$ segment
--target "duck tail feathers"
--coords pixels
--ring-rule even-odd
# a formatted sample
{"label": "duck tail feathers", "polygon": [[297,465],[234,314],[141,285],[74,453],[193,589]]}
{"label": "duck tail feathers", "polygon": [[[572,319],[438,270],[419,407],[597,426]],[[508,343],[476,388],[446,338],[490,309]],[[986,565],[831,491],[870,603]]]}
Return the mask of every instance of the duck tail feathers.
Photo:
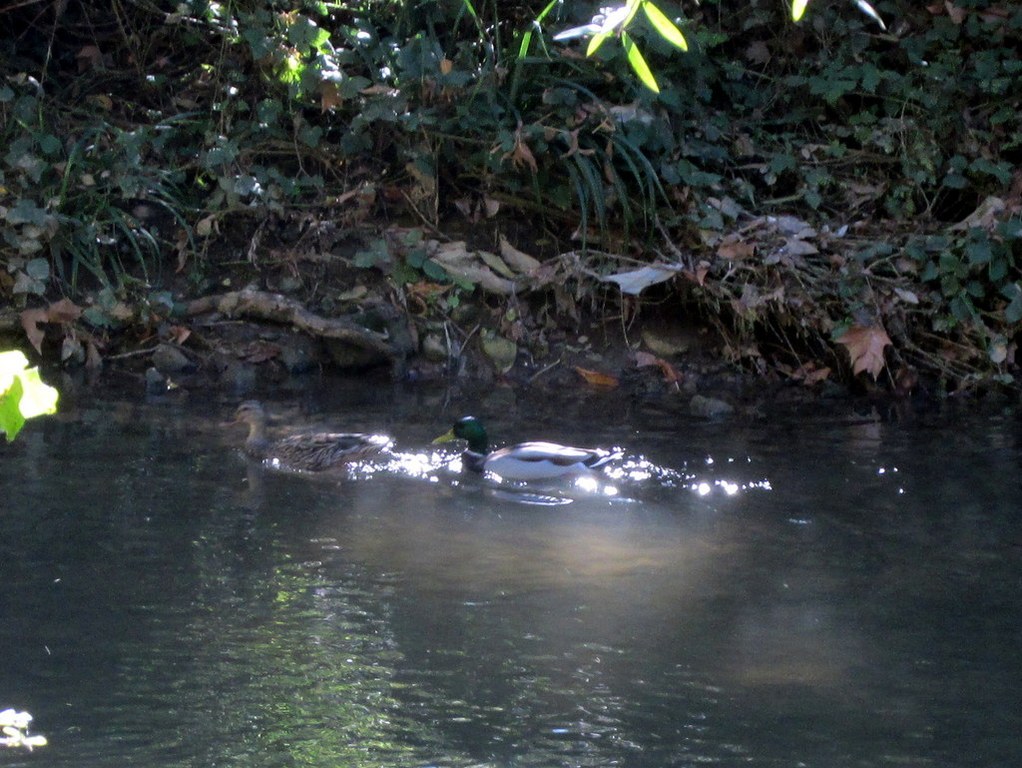
{"label": "duck tail feathers", "polygon": [[609,451],[601,450],[595,450],[593,458],[585,463],[591,469],[597,469],[611,462],[624,458],[624,451],[619,448],[614,448]]}

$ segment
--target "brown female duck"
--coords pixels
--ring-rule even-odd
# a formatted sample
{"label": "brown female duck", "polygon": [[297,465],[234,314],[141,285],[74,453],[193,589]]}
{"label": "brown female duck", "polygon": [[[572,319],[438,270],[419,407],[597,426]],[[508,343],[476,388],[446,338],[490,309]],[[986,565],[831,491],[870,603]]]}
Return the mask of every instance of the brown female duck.
{"label": "brown female duck", "polygon": [[269,439],[266,434],[268,417],[261,404],[256,401],[245,401],[238,407],[235,414],[236,422],[248,423],[249,433],[244,445],[245,452],[253,458],[292,470],[311,471],[321,471],[347,463],[366,459],[379,453],[391,443],[386,436],[355,433],[300,433],[274,440]]}

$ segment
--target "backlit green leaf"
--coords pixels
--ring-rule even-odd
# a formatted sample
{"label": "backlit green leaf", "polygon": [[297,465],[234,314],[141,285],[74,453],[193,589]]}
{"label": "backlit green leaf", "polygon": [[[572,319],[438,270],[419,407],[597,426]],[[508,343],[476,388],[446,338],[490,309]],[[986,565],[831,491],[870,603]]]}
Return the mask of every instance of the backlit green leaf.
{"label": "backlit green leaf", "polygon": [[809,0],[793,0],[792,5],[792,19],[797,22],[802,18],[806,9]]}
{"label": "backlit green leaf", "polygon": [[595,35],[591,38],[587,47],[586,54],[587,57],[594,55],[595,53],[606,39],[610,36],[611,32],[602,32]]}
{"label": "backlit green leaf", "polygon": [[638,10],[640,6],[645,5],[645,0],[628,0],[627,12],[619,27],[622,31],[628,27]]}
{"label": "backlit green leaf", "polygon": [[661,36],[666,40],[676,47],[684,51],[688,51],[688,45],[686,40],[681,32],[677,27],[657,6],[650,2],[644,2],[642,6],[647,18]]}
{"label": "backlit green leaf", "polygon": [[622,44],[625,49],[628,60],[633,70],[645,86],[654,92],[659,93],[659,87],[649,67],[639,49],[626,33],[622,33],[621,38]]}
{"label": "backlit green leaf", "polygon": [[28,359],[19,351],[0,352],[0,432],[5,433],[7,440],[13,440],[28,418],[55,412],[58,395],[56,390],[43,383],[37,368],[28,368]]}
{"label": "backlit green leaf", "polygon": [[13,440],[24,425],[25,419],[20,410],[20,403],[23,393],[23,388],[20,379],[16,377],[8,388],[0,396],[0,432],[4,432],[8,441]]}

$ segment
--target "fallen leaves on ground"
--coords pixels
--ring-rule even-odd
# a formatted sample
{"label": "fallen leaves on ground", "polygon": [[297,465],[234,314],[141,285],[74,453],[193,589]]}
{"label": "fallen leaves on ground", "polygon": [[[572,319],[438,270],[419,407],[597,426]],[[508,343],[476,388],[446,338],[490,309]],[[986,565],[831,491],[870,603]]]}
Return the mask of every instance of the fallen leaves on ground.
{"label": "fallen leaves on ground", "polygon": [[673,278],[684,269],[683,265],[677,264],[652,264],[641,268],[604,276],[601,280],[618,284],[622,293],[637,296],[647,287]]}
{"label": "fallen leaves on ground", "polygon": [[42,344],[45,334],[44,330],[40,326],[45,323],[72,323],[82,315],[82,309],[67,299],[62,299],[44,308],[25,309],[21,314],[21,322],[29,341],[38,353],[42,354]]}
{"label": "fallen leaves on ground", "polygon": [[814,362],[807,362],[795,368],[783,365],[777,365],[778,369],[792,380],[797,381],[808,387],[812,386],[827,379],[831,373],[830,367],[818,367]]}
{"label": "fallen leaves on ground", "polygon": [[865,371],[869,372],[876,381],[885,364],[884,353],[885,348],[892,344],[891,340],[885,330],[880,326],[868,326],[854,325],[835,341],[847,347],[855,374]]}
{"label": "fallen leaves on ground", "polygon": [[665,382],[673,386],[677,389],[683,376],[667,361],[648,352],[638,351],[635,354],[635,363],[638,368],[654,366],[659,368],[663,376]]}
{"label": "fallen leaves on ground", "polygon": [[619,386],[619,382],[617,378],[611,375],[597,371],[576,366],[574,370],[590,385],[605,388],[615,388]]}

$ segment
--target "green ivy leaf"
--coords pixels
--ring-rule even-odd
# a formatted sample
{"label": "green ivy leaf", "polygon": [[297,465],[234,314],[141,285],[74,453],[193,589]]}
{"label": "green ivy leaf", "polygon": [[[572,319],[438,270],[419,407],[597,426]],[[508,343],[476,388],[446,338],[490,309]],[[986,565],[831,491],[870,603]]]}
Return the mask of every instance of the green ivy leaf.
{"label": "green ivy leaf", "polygon": [[406,255],[405,260],[408,265],[416,269],[422,268],[423,264],[426,260],[427,257],[425,248],[421,247],[410,250]]}
{"label": "green ivy leaf", "polygon": [[40,149],[44,154],[52,156],[56,155],[60,152],[62,145],[58,138],[49,134],[45,134],[39,140],[39,145]]}
{"label": "green ivy leaf", "polygon": [[965,247],[965,253],[971,266],[990,264],[992,257],[992,250],[990,241],[985,237],[970,240]]}
{"label": "green ivy leaf", "polygon": [[431,259],[426,259],[423,263],[421,268],[424,275],[434,281],[440,281],[447,278],[447,272],[436,262]]}
{"label": "green ivy leaf", "polygon": [[1003,293],[1010,294],[1010,302],[1005,308],[1004,312],[1006,321],[1011,324],[1016,324],[1022,321],[1022,285],[1016,282],[1006,287]]}
{"label": "green ivy leaf", "polygon": [[298,134],[300,140],[309,147],[314,148],[318,146],[324,130],[319,126],[308,125],[302,128]]}
{"label": "green ivy leaf", "polygon": [[25,272],[32,278],[39,281],[46,281],[50,276],[50,265],[48,259],[42,258],[37,258],[29,260],[25,265]]}
{"label": "green ivy leaf", "polygon": [[13,225],[22,224],[31,224],[37,226],[45,226],[48,216],[45,210],[37,205],[34,201],[27,198],[20,198],[14,206],[7,210],[4,217],[8,223]]}
{"label": "green ivy leaf", "polygon": [[972,302],[966,294],[962,293],[951,299],[949,306],[952,314],[958,321],[963,322],[969,321],[976,315],[976,311]]}
{"label": "green ivy leaf", "polygon": [[1011,166],[1005,162],[996,163],[986,158],[981,157],[974,160],[970,165],[970,169],[976,172],[986,174],[995,178],[1003,184],[1008,184],[1011,180]]}

